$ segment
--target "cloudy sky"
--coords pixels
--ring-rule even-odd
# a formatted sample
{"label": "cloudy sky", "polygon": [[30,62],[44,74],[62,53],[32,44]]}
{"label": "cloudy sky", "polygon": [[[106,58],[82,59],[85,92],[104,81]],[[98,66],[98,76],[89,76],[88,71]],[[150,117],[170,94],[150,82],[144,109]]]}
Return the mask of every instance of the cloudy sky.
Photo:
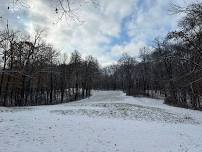
{"label": "cloudy sky", "polygon": [[[183,5],[189,4],[192,0],[97,0],[96,4],[82,2],[80,6],[77,2],[85,0],[72,0],[71,7],[73,11],[72,17],[65,16],[60,21],[60,10],[58,14],[55,14],[55,9],[58,5],[57,0],[22,0],[23,5],[19,4],[13,8],[11,4],[11,0],[0,0],[0,14],[4,19],[0,20],[1,27],[5,27],[5,19],[8,19],[10,26],[19,30],[28,32],[28,33],[33,34],[36,28],[41,28],[46,29],[46,41],[51,44],[56,48],[68,54],[77,49],[83,56],[92,55],[98,58],[101,65],[107,65],[115,62],[120,57],[122,53],[127,53],[134,56],[138,56],[139,49],[145,46],[152,48],[154,39],[164,37],[166,33],[175,29],[176,29],[177,23],[179,16],[170,15],[169,9],[171,3]],[[8,6],[11,8],[8,10]]]}

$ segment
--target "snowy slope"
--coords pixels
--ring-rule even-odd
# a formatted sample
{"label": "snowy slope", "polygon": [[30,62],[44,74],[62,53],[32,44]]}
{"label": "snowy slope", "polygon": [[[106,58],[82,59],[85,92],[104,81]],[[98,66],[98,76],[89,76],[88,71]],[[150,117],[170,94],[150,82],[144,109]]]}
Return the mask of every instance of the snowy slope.
{"label": "snowy slope", "polygon": [[29,107],[21,108],[8,108],[0,107],[0,152],[118,152],[148,152],[202,152],[202,112],[184,109],[164,105],[162,100],[157,100],[153,99],[128,97],[120,91],[95,91],[92,97],[84,100],[66,104],[50,106]]}

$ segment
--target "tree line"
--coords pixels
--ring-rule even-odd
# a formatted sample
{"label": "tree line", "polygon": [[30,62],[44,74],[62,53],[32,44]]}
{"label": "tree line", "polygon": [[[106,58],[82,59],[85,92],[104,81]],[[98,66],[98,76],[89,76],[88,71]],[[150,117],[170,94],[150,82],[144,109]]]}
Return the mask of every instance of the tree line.
{"label": "tree line", "polygon": [[179,30],[169,32],[164,39],[155,39],[155,48],[152,50],[143,47],[140,51],[141,62],[139,62],[133,57],[126,54],[123,54],[117,64],[109,66],[103,69],[103,74],[100,79],[100,87],[104,89],[124,90],[128,95],[137,96],[160,96],[165,98],[165,103],[177,106],[196,109],[202,109],[202,64],[202,3],[195,3],[185,7],[181,7],[174,5],[172,9],[174,13],[182,13],[184,14],[178,23]]}
{"label": "tree line", "polygon": [[1,58],[0,67],[0,106],[27,106],[34,105],[53,104],[67,102],[76,100],[90,96],[93,83],[99,72],[99,66],[97,61],[94,57],[90,56],[86,57],[86,59],[82,59],[81,55],[78,51],[74,51],[71,55],[68,63],[67,60],[67,56],[61,57],[58,51],[56,50],[50,45],[46,43],[42,40],[42,31],[38,30],[32,39],[28,36],[22,33],[14,31],[9,29],[7,24],[7,29],[0,32],[0,54]]}
{"label": "tree line", "polygon": [[152,50],[145,47],[140,50],[140,56],[141,61],[137,61],[137,59],[127,54],[123,54],[116,64],[104,68],[100,68],[97,59],[91,56],[86,57],[86,59],[82,59],[81,55],[78,51],[74,51],[71,55],[68,62],[66,55],[62,59],[58,51],[48,44],[42,41],[42,31],[36,32],[33,39],[19,32],[13,31],[8,28],[0,32],[0,54],[1,58],[0,71],[0,105],[7,106],[22,106],[48,104],[53,104],[67,102],[76,100],[90,96],[92,89],[117,90],[123,90],[127,95],[134,96],[164,97],[166,103],[172,105],[196,109],[202,109],[201,105],[202,87],[202,3],[194,3],[185,7],[173,6],[173,13],[182,13],[183,17],[178,21],[178,30],[168,33],[164,39],[155,39],[155,46]]}

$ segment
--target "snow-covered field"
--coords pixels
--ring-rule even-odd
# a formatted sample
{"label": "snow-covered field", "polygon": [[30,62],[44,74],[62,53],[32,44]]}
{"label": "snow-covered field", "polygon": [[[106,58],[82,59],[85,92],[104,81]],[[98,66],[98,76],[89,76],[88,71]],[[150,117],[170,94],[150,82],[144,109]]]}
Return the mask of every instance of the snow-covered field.
{"label": "snow-covered field", "polygon": [[0,152],[148,152],[202,152],[202,112],[172,107],[163,104],[163,100],[157,100],[153,99],[128,97],[120,91],[95,91],[92,97],[84,100],[60,105],[17,108],[8,108],[0,107]]}

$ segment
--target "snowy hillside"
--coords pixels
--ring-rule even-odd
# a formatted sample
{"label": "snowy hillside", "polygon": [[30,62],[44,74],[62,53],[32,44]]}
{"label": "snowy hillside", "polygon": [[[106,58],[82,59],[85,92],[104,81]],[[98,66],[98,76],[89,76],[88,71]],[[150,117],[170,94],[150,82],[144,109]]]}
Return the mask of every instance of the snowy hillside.
{"label": "snowy hillside", "polygon": [[75,102],[60,105],[18,108],[8,108],[0,107],[0,152],[118,152],[148,152],[202,152],[202,112],[172,107],[163,104],[163,100],[158,100],[146,98],[137,98],[125,96],[122,92],[116,91],[94,91],[93,96],[87,99]]}

